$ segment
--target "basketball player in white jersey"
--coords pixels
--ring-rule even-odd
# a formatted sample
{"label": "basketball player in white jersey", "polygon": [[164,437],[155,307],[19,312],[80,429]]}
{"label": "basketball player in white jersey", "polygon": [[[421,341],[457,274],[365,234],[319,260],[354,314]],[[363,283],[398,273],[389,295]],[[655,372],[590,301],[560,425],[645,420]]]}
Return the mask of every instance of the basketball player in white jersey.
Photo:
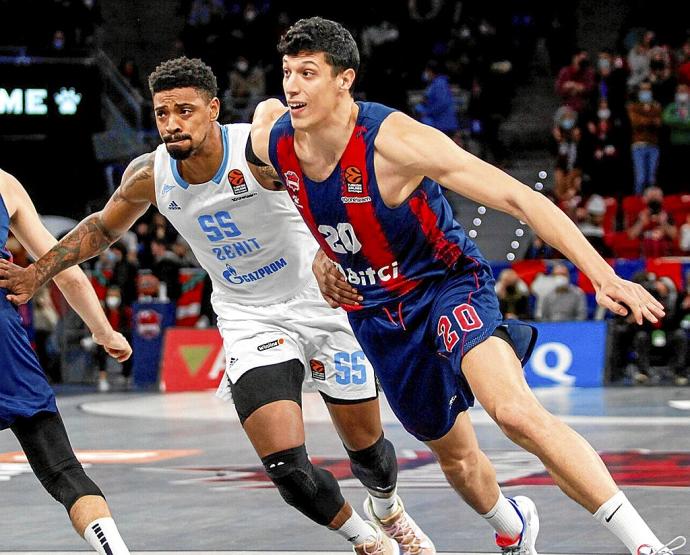
{"label": "basketball player in white jersey", "polygon": [[[240,420],[267,472],[285,500],[314,521],[333,530],[350,542],[357,553],[430,555],[436,551],[431,541],[406,513],[396,492],[397,466],[393,445],[383,437],[374,373],[356,341],[343,310],[333,311],[321,297],[310,267],[318,247],[280,183],[257,166],[248,164],[245,156],[250,124],[218,125],[219,104],[215,75],[202,61],[179,58],[162,63],[149,77],[156,122],[164,144],[131,162],[118,189],[103,210],[86,218],[59,244],[26,270],[3,266],[1,284],[12,290],[11,301],[24,303],[40,285],[63,269],[99,254],[125,232],[153,203],[187,241],[213,283],[212,301],[226,352],[226,372],[219,388],[219,396],[233,398]],[[350,458],[352,471],[370,492],[364,508],[375,525],[362,519],[343,498],[336,480],[330,472],[314,467],[307,457],[301,409],[301,389],[305,379],[321,393]]]}

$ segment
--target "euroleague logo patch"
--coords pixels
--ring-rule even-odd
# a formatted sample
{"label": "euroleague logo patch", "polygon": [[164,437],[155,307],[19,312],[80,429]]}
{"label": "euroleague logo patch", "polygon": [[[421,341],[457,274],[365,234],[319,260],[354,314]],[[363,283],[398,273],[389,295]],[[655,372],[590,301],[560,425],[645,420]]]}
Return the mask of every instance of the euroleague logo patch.
{"label": "euroleague logo patch", "polygon": [[359,194],[363,193],[362,173],[359,167],[354,166],[350,166],[345,169],[343,176],[346,183],[346,188],[348,193]]}
{"label": "euroleague logo patch", "polygon": [[359,167],[353,166],[348,166],[342,173],[342,178],[344,182],[342,192],[341,201],[345,204],[359,204],[371,202],[371,197],[367,195],[363,196],[364,191],[364,187],[362,171]]}
{"label": "euroleague logo patch", "polygon": [[271,341],[257,346],[257,350],[261,352],[267,350],[277,347],[283,344],[285,340],[283,338],[279,338],[278,340]]}
{"label": "euroleague logo patch", "polygon": [[311,359],[310,362],[311,373],[313,379],[318,380],[325,381],[326,377],[325,372],[325,368],[324,364],[320,361],[315,359]]}
{"label": "euroleague logo patch", "polygon": [[228,180],[230,184],[235,195],[239,195],[244,194],[248,192],[248,187],[245,178],[243,174],[240,170],[236,169],[232,169],[228,175]]}

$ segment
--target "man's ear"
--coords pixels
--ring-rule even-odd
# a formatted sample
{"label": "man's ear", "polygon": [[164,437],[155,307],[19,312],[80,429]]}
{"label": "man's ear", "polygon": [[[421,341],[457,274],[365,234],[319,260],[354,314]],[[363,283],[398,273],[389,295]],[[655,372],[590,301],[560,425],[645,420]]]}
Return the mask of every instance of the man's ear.
{"label": "man's ear", "polygon": [[211,121],[217,121],[219,117],[220,109],[220,100],[215,96],[210,102],[210,117]]}
{"label": "man's ear", "polygon": [[353,68],[348,68],[342,72],[339,76],[339,80],[338,85],[341,90],[350,90],[353,86],[356,74]]}

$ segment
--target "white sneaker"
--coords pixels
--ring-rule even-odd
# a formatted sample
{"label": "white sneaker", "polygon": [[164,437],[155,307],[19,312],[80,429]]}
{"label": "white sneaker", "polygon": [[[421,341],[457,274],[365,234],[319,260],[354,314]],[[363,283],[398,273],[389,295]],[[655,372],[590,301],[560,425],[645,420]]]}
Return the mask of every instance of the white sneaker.
{"label": "white sneaker", "polygon": [[674,555],[674,550],[678,550],[685,546],[686,542],[686,538],[683,536],[678,536],[666,544],[655,550],[649,545],[644,544],[638,547],[636,553],[638,555]]}
{"label": "white sneaker", "polygon": [[373,505],[370,496],[368,496],[364,503],[364,511],[368,518],[376,524],[383,532],[388,537],[394,540],[399,547],[402,554],[407,555],[432,555],[436,554],[435,546],[429,538],[406,512],[404,506],[400,497],[396,496],[399,507],[394,514],[385,519],[379,519],[375,514],[373,510]]}
{"label": "white sneaker", "polygon": [[375,536],[373,540],[359,545],[353,546],[353,552],[362,555],[400,555],[400,551],[397,543],[383,534],[383,532],[372,523],[367,521],[367,524],[371,526],[375,531]]}
{"label": "white sneaker", "polygon": [[496,543],[501,549],[504,554],[519,555],[538,555],[535,546],[539,530],[539,520],[536,506],[532,500],[524,496],[517,496],[514,498],[508,498],[508,501],[512,503],[523,522],[523,529],[518,539],[510,538],[503,538],[497,535],[495,537]]}
{"label": "white sneaker", "polygon": [[98,392],[104,393],[109,391],[110,389],[110,385],[107,379],[99,379],[98,382],[97,388]]}

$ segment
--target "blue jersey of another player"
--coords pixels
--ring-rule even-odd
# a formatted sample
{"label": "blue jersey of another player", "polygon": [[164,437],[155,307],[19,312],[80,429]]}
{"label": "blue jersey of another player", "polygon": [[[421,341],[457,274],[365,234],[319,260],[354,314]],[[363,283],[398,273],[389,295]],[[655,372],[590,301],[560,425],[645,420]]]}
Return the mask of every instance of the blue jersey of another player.
{"label": "blue jersey of another player", "polygon": [[[0,375],[0,430],[9,427],[17,417],[29,417],[41,411],[57,412],[54,395],[39,364],[36,355],[32,349],[17,310],[6,298],[6,289],[0,289],[0,359],[4,363]],[[10,260],[13,259],[6,246],[10,224],[10,218],[4,201],[0,194],[0,257]]]}
{"label": "blue jersey of another player", "polygon": [[[427,280],[441,278],[457,266],[459,261],[477,268],[481,265],[481,256],[458,222],[453,219],[452,210],[437,183],[425,177],[413,194],[397,208],[389,208],[381,198],[374,167],[374,143],[381,124],[393,110],[377,103],[358,102],[359,112],[352,135],[340,160],[329,177],[323,182],[313,181],[302,173],[294,148],[294,130],[287,112],[273,126],[270,137],[269,153],[273,164],[310,229],[327,255],[336,262],[350,284],[357,288],[364,298],[361,308],[378,307],[411,291]],[[352,310],[360,307],[343,307]]]}

